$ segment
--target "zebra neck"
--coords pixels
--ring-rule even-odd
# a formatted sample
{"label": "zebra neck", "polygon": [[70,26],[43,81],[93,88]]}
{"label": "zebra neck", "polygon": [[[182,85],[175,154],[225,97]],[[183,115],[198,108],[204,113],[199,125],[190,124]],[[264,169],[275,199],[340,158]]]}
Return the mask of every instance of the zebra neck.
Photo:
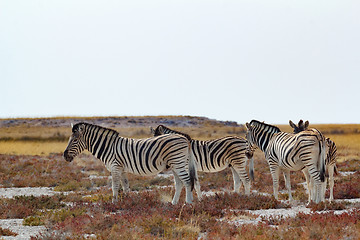
{"label": "zebra neck", "polygon": [[273,132],[267,132],[263,131],[263,132],[254,135],[257,137],[255,137],[256,145],[264,152],[266,151],[268,146],[271,139],[275,133]]}
{"label": "zebra neck", "polygon": [[84,139],[86,143],[87,149],[89,152],[102,161],[104,161],[105,157],[108,156],[108,153],[110,149],[114,142],[114,139],[119,135],[116,131],[109,129],[98,127],[93,128],[89,128],[87,132],[84,135]]}

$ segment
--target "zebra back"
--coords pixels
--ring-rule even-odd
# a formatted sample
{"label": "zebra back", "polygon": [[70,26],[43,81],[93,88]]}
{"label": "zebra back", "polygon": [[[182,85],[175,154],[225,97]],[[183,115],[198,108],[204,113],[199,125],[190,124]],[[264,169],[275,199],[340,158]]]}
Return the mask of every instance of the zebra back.
{"label": "zebra back", "polygon": [[198,166],[199,171],[210,172],[216,172],[221,170],[229,166],[237,167],[245,163],[247,157],[246,153],[249,148],[246,140],[241,138],[229,136],[217,139],[209,140],[205,141],[197,140],[193,140],[191,143],[192,150],[195,156]]}
{"label": "zebra back", "polygon": [[188,134],[171,129],[163,125],[159,125],[154,129],[151,128],[151,132],[152,132],[154,136],[159,136],[165,134],[177,134],[181,135],[185,137],[190,141],[192,141],[192,139]]}

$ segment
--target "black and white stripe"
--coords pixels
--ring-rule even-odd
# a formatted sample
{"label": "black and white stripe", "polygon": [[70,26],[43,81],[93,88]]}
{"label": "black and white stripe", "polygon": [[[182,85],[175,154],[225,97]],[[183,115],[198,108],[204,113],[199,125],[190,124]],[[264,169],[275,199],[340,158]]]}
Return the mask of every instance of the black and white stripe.
{"label": "black and white stripe", "polygon": [[[336,165],[337,159],[337,150],[335,142],[333,142],[330,138],[326,138],[327,152],[325,162],[325,167],[326,169],[325,174],[329,179],[329,184],[330,192],[329,201],[335,200],[334,199],[333,195],[334,181],[334,172],[336,175],[338,174]],[[304,123],[301,119],[298,124],[298,125],[294,124],[290,119],[289,124],[294,130],[293,133],[298,133],[302,131],[308,130],[309,124],[308,120]],[[305,176],[308,180],[309,178],[307,171],[306,173],[305,171]],[[325,186],[327,185],[325,182]],[[324,190],[326,189],[325,187]]]}
{"label": "black and white stripe", "polygon": [[[195,161],[197,165],[197,170],[200,172],[218,172],[230,167],[233,175],[234,185],[234,191],[238,193],[242,182],[244,184],[245,194],[250,194],[250,180],[246,170],[247,159],[250,158],[250,165],[249,169],[251,178],[253,179],[253,164],[252,151],[250,151],[248,143],[245,139],[237,137],[225,137],[223,138],[205,141],[195,140],[188,135],[171,129],[160,124],[156,129],[151,129],[155,137],[164,134],[182,134],[190,141],[192,152],[194,155]],[[200,187],[195,182],[195,188]]]}
{"label": "black and white stripe", "polygon": [[278,127],[267,124],[254,120],[249,123],[245,123],[248,129],[247,136],[249,143],[257,146],[265,153],[265,157],[269,165],[271,174],[273,179],[273,187],[275,199],[278,199],[279,173],[280,169],[284,170],[285,183],[289,193],[289,200],[292,200],[290,178],[290,171],[306,170],[315,183],[314,189],[314,194],[312,194],[312,200],[316,202],[324,201],[323,190],[322,191],[323,186],[325,171],[326,146],[325,139],[321,133],[315,129],[300,132],[296,134],[281,132]]}
{"label": "black and white stripe", "polygon": [[113,202],[117,200],[120,181],[125,192],[130,191],[126,173],[132,173],[137,175],[146,176],[155,175],[167,168],[171,169],[174,175],[175,181],[175,194],[172,203],[175,204],[178,202],[183,184],[186,186],[186,202],[192,203],[192,195],[191,191],[194,185],[196,174],[196,166],[190,152],[188,140],[183,135],[167,135],[144,139],[134,139],[121,137],[117,131],[99,126],[86,123],[79,123],[73,126],[72,131],[68,146],[64,152],[64,157],[67,161],[71,161],[81,152],[86,149],[103,162],[112,175]]}

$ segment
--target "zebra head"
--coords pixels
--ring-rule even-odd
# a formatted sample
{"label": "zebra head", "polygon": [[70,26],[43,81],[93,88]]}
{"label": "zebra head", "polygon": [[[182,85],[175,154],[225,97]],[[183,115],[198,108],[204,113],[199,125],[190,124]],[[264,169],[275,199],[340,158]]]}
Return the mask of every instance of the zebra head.
{"label": "zebra head", "polygon": [[63,155],[66,161],[70,162],[86,148],[86,146],[83,135],[85,130],[85,124],[83,123],[77,123],[79,124],[75,124],[72,128],[72,134],[70,137],[68,145],[65,150]]}
{"label": "zebra head", "polygon": [[264,123],[265,122],[260,122],[256,120],[252,120],[250,123],[246,123],[247,130],[246,137],[247,140],[250,146],[250,149],[254,149],[258,147],[263,151],[265,150],[268,144],[269,140],[273,134],[280,132],[280,130],[278,127]]}
{"label": "zebra head", "polygon": [[151,126],[150,130],[151,128],[151,134],[153,134],[155,136],[159,136],[165,134],[166,134],[165,131],[165,126],[161,125],[158,125],[154,130]]}
{"label": "zebra head", "polygon": [[255,149],[255,145],[256,143],[254,135],[254,128],[251,124],[251,123],[246,122],[246,126],[247,130],[246,134],[246,138],[249,144],[249,149]]}
{"label": "zebra head", "polygon": [[298,133],[302,131],[308,130],[309,122],[310,121],[306,121],[304,124],[303,120],[300,120],[298,124],[299,125],[294,124],[290,119],[289,121],[289,125],[294,129],[293,133]]}

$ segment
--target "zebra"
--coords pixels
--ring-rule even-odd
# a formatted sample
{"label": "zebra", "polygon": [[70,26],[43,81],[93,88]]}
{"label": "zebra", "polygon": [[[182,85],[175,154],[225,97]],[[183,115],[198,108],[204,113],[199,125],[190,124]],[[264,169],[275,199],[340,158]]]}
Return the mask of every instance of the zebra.
{"label": "zebra", "polygon": [[260,148],[264,153],[269,166],[273,181],[273,193],[275,198],[278,199],[279,175],[279,171],[281,168],[284,172],[285,184],[289,194],[289,201],[292,201],[290,178],[290,171],[298,171],[304,169],[309,172],[310,176],[315,180],[315,190],[316,194],[311,195],[312,199],[311,200],[317,203],[324,200],[323,193],[323,186],[325,170],[325,159],[326,149],[325,138],[318,130],[314,129],[303,131],[297,134],[281,132],[278,127],[254,120],[249,123],[246,123],[247,130],[246,137],[251,147],[256,146]]}
{"label": "zebra", "polygon": [[[330,193],[329,200],[330,202],[334,200],[333,194],[334,182],[334,172],[336,176],[337,174],[338,176],[337,166],[336,168],[337,156],[337,148],[335,142],[333,142],[330,138],[326,138],[326,144],[328,149],[325,161],[325,176],[329,178],[329,183]],[[304,124],[302,120],[299,121],[298,125],[294,124],[290,119],[289,121],[289,125],[294,129],[293,133],[298,133],[302,131],[308,130],[309,123],[307,120]],[[306,179],[309,180],[309,176],[308,176],[307,172],[304,172],[305,176]],[[325,186],[327,185],[325,181]]]}
{"label": "zebra", "polygon": [[[151,131],[154,136],[159,136],[165,134],[179,134],[185,136],[190,142],[197,167],[196,167],[199,172],[218,172],[223,170],[228,167],[231,169],[234,183],[234,192],[238,193],[240,192],[241,180],[244,186],[246,196],[250,194],[250,180],[246,171],[246,164],[248,159],[250,159],[249,175],[252,181],[254,180],[254,175],[253,170],[254,166],[253,159],[253,151],[250,149],[246,139],[238,137],[223,137],[223,138],[205,141],[196,140],[192,139],[189,135],[169,128],[163,125],[159,125],[155,129],[151,128]],[[195,188],[198,194],[201,194],[199,182],[195,181]]]}
{"label": "zebra", "polygon": [[184,183],[186,190],[186,203],[192,203],[193,198],[192,194],[196,173],[196,165],[190,153],[191,150],[187,139],[181,135],[167,135],[143,139],[136,139],[121,137],[117,131],[88,123],[82,122],[72,126],[72,134],[63,155],[66,161],[70,162],[79,154],[86,149],[103,162],[106,168],[111,172],[112,178],[113,204],[118,201],[118,193],[121,181],[122,187],[124,192],[129,192],[130,190],[126,173],[130,173],[142,176],[148,176],[155,175],[167,168],[171,168],[175,181],[175,193],[171,204],[177,204],[179,200],[182,188]]}

